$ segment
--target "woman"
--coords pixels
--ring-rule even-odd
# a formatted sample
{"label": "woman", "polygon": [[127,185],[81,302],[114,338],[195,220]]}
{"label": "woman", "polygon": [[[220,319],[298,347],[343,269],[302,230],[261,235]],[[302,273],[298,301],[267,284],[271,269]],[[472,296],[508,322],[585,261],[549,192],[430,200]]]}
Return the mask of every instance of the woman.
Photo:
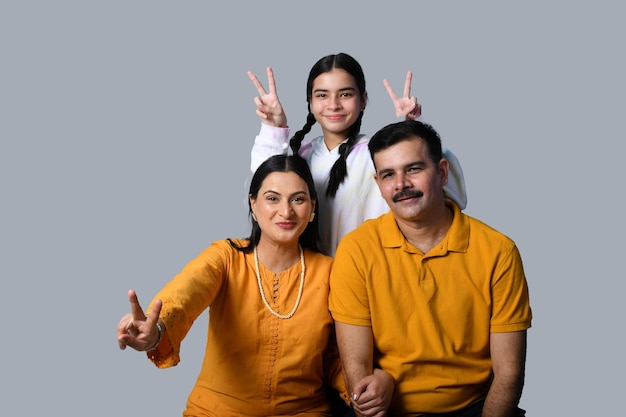
{"label": "woman", "polygon": [[[364,74],[359,63],[347,53],[326,56],[317,61],[310,71],[306,88],[308,113],[305,125],[288,142],[289,132],[286,116],[278,98],[272,69],[268,68],[269,94],[251,71],[247,73],[260,94],[254,99],[257,106],[256,112],[262,122],[261,130],[254,143],[251,158],[251,170],[255,170],[258,165],[270,155],[291,153],[300,155],[308,161],[317,188],[320,192],[317,203],[320,207],[320,250],[332,257],[341,238],[366,220],[388,212],[389,208],[382,198],[373,178],[374,168],[367,147],[370,138],[360,134],[361,123],[368,98]],[[466,195],[462,169],[455,155],[446,150],[443,155],[450,161],[450,172],[445,194],[463,210],[466,205]],[[398,115],[413,120],[421,115],[421,108],[415,97],[409,97],[412,74],[408,71],[402,98],[397,97],[388,82],[383,80]],[[323,135],[308,141],[302,141],[316,122],[320,124]]]}
{"label": "woman", "polygon": [[[328,311],[329,276],[332,259],[318,252],[316,242],[317,225],[315,188],[306,161],[299,157],[278,155],[270,158],[260,165],[252,178],[249,195],[249,208],[253,226],[248,239],[228,239],[216,241],[188,264],[155,297],[145,315],[133,291],[128,291],[132,312],[123,316],[117,327],[117,337],[121,350],[128,346],[148,353],[148,357],[161,369],[179,363],[181,343],[196,318],[210,307],[207,346],[202,368],[182,416],[333,416],[326,386],[333,386],[349,404],[335,342],[333,321]],[[393,382],[385,372],[379,370],[374,378],[363,380],[360,405],[367,415],[381,415],[393,389]]]}

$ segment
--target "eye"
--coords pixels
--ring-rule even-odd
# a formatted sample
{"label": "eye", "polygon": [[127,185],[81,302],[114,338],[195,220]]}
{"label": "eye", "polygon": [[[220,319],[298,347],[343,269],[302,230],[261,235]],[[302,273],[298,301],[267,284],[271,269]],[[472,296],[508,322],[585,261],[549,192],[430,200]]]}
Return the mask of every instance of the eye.
{"label": "eye", "polygon": [[266,200],[270,202],[277,202],[279,201],[277,197],[272,195],[268,195],[267,197],[266,195]]}
{"label": "eye", "polygon": [[341,94],[341,97],[345,98],[349,98],[353,97],[353,93],[349,92],[345,92]]}
{"label": "eye", "polygon": [[411,174],[412,173],[416,173],[421,172],[424,168],[423,166],[417,165],[416,166],[412,166],[407,169],[407,173]]}
{"label": "eye", "polygon": [[327,96],[327,94],[325,93],[317,93],[316,95],[315,93],[315,98],[321,99],[322,98],[326,98]]}

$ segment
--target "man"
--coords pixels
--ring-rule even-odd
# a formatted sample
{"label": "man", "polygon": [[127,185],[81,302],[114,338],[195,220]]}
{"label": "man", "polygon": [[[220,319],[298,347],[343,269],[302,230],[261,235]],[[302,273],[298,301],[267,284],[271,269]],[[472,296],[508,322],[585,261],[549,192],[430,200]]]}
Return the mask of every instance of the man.
{"label": "man", "polygon": [[[386,126],[372,137],[368,146],[375,166],[375,180],[391,211],[365,223],[343,238],[338,248],[331,275],[330,310],[335,320],[338,343],[350,392],[357,399],[362,389],[357,382],[380,366],[395,379],[395,391],[389,401],[389,416],[425,416],[436,415],[472,417],[516,416],[524,413],[518,406],[523,387],[526,351],[526,332],[532,323],[528,289],[519,252],[512,240],[483,223],[462,213],[452,201],[446,199],[443,190],[448,174],[448,161],[443,157],[440,137],[431,126],[417,121],[404,121]],[[355,401],[355,412],[359,412],[359,401]]]}

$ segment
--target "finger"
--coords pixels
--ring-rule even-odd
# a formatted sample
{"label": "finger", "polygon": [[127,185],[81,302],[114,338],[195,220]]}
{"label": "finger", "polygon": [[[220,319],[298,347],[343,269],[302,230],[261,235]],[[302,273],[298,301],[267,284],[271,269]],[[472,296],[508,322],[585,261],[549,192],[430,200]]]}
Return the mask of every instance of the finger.
{"label": "finger", "polygon": [[259,94],[262,96],[267,94],[264,89],[264,88],[252,71],[248,71],[248,76],[252,81],[256,88]]}
{"label": "finger", "polygon": [[414,97],[411,99],[416,101],[412,105],[413,109],[411,111],[407,116],[408,117],[412,120],[415,120],[421,116],[422,110],[421,106],[417,101],[418,100]]}
{"label": "finger", "polygon": [[408,70],[407,75],[405,80],[404,91],[404,97],[408,98],[409,97],[410,97],[411,86],[412,76],[412,72]]}
{"label": "finger", "polygon": [[276,95],[277,92],[276,85],[273,73],[273,69],[270,67],[268,67],[267,70],[268,81],[270,93]]}
{"label": "finger", "polygon": [[125,350],[126,346],[125,342],[121,341],[121,339],[118,339],[118,346],[120,350]]}
{"label": "finger", "polygon": [[126,334],[128,325],[131,320],[132,322],[132,315],[130,314],[125,314],[120,320],[116,328],[116,333],[118,338],[121,336]]}
{"label": "finger", "polygon": [[139,303],[138,298],[134,290],[130,289],[128,293],[131,309],[132,320],[139,320],[144,321],[146,317]]}
{"label": "finger", "polygon": [[392,88],[389,82],[385,79],[384,78],[383,82],[389,95],[392,100],[392,101],[396,102],[398,99],[397,95],[396,94]]}
{"label": "finger", "polygon": [[158,320],[159,318],[160,312],[162,308],[162,302],[160,299],[156,299],[152,304],[151,310],[149,315],[147,316],[146,321],[149,326],[154,326]]}
{"label": "finger", "polygon": [[132,316],[129,312],[120,319],[116,328],[116,336],[118,343],[119,349],[125,350],[128,339],[127,329],[128,329],[129,322],[132,323]]}
{"label": "finger", "polygon": [[260,97],[256,96],[255,95],[254,100],[253,100],[257,107],[265,106],[264,105],[264,104]]}

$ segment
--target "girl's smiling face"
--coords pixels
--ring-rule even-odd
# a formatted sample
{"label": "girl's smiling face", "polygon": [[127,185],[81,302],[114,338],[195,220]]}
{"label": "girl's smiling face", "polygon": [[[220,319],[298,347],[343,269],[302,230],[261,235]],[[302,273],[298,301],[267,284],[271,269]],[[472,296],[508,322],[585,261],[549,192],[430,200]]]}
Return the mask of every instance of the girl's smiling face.
{"label": "girl's smiling face", "polygon": [[360,114],[365,108],[367,95],[359,93],[358,87],[353,77],[343,69],[334,68],[330,71],[323,73],[316,77],[313,83],[312,93],[310,101],[310,110],[321,127],[327,147],[332,149],[346,139],[349,129],[357,120]]}

